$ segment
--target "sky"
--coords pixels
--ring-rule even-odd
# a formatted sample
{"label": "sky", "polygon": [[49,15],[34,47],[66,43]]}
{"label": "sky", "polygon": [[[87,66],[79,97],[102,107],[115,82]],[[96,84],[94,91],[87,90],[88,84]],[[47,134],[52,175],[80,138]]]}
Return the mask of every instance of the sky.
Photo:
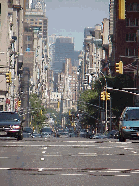
{"label": "sky", "polygon": [[84,34],[84,28],[87,27],[92,27],[94,28],[96,24],[100,24],[103,20],[103,18],[109,18],[109,0],[45,0],[46,6],[46,16],[48,19],[48,36],[53,34],[65,36],[74,37],[74,44],[75,50],[82,50],[83,46]]}

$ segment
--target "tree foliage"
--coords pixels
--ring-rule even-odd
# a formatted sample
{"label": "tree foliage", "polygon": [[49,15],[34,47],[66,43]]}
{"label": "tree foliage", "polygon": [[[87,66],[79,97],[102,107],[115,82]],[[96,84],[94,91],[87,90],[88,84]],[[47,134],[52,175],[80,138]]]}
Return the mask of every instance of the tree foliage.
{"label": "tree foliage", "polygon": [[31,94],[30,97],[30,104],[31,112],[30,117],[32,121],[32,126],[34,126],[34,127],[39,129],[42,128],[42,125],[46,118],[45,113],[46,115],[46,111],[43,105],[41,99],[36,95],[38,94]]}
{"label": "tree foliage", "polygon": [[82,124],[85,125],[93,125],[95,124],[95,120],[98,118],[96,118],[96,114],[98,111],[98,106],[97,108],[99,96],[97,91],[93,90],[86,90],[80,94],[78,105],[78,108],[82,114]]}
{"label": "tree foliage", "polygon": [[[106,76],[106,80],[104,77],[99,78],[92,86],[93,86],[93,90],[86,90],[84,91],[80,94],[78,106],[79,110],[84,111],[84,115],[85,115],[84,119],[84,123],[89,123],[90,121],[90,116],[96,118],[96,119],[100,117],[99,112],[100,114],[99,109],[101,110],[102,107],[104,107],[105,102],[101,100],[100,101],[100,97],[101,91],[105,90],[106,83],[107,81],[107,87],[112,87],[112,89],[110,89],[106,90],[110,93],[111,99],[112,113],[118,118],[120,115],[123,109],[127,106],[133,106],[133,95],[123,91],[119,91],[123,88],[132,88],[134,87],[134,83],[133,78],[129,75],[131,74],[120,74],[115,77]],[[108,101],[108,111],[110,108],[110,101]],[[117,89],[119,90],[114,90]]]}

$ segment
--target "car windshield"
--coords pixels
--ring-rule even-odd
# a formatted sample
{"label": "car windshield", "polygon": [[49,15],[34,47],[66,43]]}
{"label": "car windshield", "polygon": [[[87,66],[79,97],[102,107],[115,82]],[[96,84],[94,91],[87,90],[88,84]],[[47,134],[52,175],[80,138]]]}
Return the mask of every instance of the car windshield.
{"label": "car windshield", "polygon": [[23,131],[25,132],[32,133],[34,131],[32,129],[28,127],[24,127]]}
{"label": "car windshield", "polygon": [[128,110],[125,115],[125,119],[128,120],[139,120],[139,109],[131,109],[133,110]]}
{"label": "car windshield", "polygon": [[7,112],[4,112],[0,113],[0,122],[3,121],[20,121],[20,117],[17,113]]}
{"label": "car windshield", "polygon": [[52,129],[50,128],[45,128],[41,129],[41,132],[52,132]]}

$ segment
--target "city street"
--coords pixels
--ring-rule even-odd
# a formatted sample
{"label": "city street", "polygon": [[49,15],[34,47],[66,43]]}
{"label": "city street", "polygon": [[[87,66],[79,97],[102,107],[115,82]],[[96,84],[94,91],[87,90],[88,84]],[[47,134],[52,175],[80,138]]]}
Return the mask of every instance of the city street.
{"label": "city street", "polygon": [[24,138],[21,142],[14,139],[0,138],[0,178],[2,186],[25,186],[29,185],[34,186],[44,185],[49,186],[78,186],[76,185],[83,186],[85,185],[88,186],[96,185],[101,186],[108,185],[112,186],[123,185],[129,186],[133,185],[135,186],[139,185],[139,141],[135,140],[134,141],[128,140],[122,143],[117,141],[119,139],[97,139],[75,138],[57,138],[51,137],[46,139],[44,138]]}

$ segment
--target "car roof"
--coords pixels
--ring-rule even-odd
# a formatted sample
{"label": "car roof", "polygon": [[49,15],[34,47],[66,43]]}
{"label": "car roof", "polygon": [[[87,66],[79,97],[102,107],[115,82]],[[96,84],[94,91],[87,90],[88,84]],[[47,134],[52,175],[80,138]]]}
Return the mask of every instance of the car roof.
{"label": "car roof", "polygon": [[124,109],[128,110],[139,109],[139,107],[127,107]]}

